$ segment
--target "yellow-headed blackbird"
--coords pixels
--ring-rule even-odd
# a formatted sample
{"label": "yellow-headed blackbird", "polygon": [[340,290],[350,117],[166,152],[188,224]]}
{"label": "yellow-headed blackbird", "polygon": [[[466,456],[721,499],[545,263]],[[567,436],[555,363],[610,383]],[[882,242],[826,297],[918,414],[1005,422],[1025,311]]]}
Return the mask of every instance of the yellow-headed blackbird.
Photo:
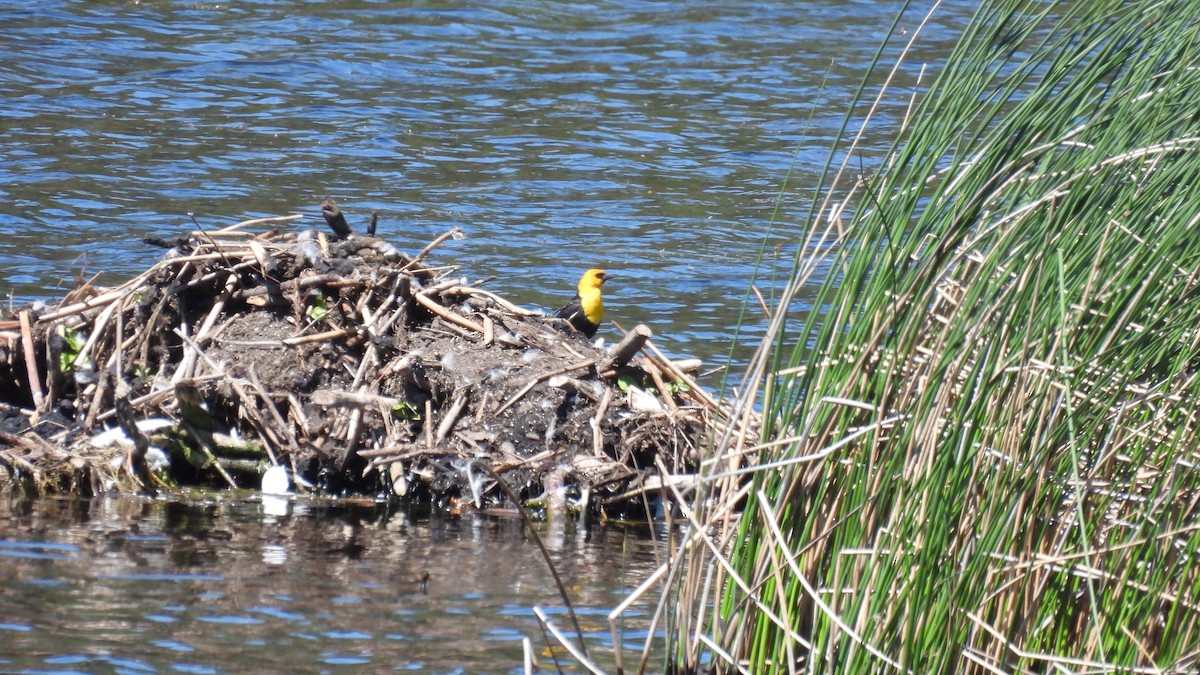
{"label": "yellow-headed blackbird", "polygon": [[577,287],[577,293],[571,302],[556,312],[555,316],[568,321],[574,329],[590,338],[594,336],[598,329],[603,317],[603,303],[601,291],[602,284],[611,277],[602,270],[598,269],[590,269],[582,275]]}

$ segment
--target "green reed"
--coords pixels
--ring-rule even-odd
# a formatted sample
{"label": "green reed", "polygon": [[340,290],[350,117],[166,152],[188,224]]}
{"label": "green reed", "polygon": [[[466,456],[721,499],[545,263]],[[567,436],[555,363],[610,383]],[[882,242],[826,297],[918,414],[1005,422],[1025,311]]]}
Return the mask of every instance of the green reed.
{"label": "green reed", "polygon": [[[727,672],[998,672],[1192,670],[1200,667],[1200,418],[1200,189],[1200,28],[1195,2],[997,0],[983,3],[951,55],[915,98],[891,152],[872,175],[858,175],[852,147],[842,171],[832,163],[793,277],[741,387],[743,415],[761,414],[761,438],[719,438],[701,490],[682,498],[692,525],[666,596],[676,605],[671,636],[678,667]],[[812,312],[792,308],[796,288],[824,274]],[[744,498],[740,520],[728,518],[733,500]],[[882,97],[908,95],[890,80]]]}

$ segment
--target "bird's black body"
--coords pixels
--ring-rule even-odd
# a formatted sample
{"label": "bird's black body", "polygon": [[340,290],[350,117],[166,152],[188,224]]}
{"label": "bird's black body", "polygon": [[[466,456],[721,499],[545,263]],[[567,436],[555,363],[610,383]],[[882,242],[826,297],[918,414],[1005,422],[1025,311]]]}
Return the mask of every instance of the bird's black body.
{"label": "bird's black body", "polygon": [[598,325],[589,321],[584,313],[580,296],[576,295],[573,300],[556,312],[554,317],[567,320],[574,329],[589,338],[594,337],[599,327]]}

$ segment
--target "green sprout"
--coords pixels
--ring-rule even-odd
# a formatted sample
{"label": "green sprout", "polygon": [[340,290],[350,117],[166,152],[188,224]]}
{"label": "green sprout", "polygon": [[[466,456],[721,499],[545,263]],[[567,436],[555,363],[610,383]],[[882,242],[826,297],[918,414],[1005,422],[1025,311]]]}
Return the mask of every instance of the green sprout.
{"label": "green sprout", "polygon": [[394,416],[400,419],[404,419],[416,421],[421,419],[421,414],[419,409],[414,405],[407,401],[402,401],[395,403],[392,407],[392,412]]}
{"label": "green sprout", "polygon": [[312,302],[309,306],[306,312],[306,316],[311,320],[315,322],[319,322],[323,321],[329,312],[325,297],[318,293],[312,295]]}
{"label": "green sprout", "polygon": [[[73,373],[77,362],[80,358],[80,354],[87,341],[87,336],[74,328],[65,327],[63,331],[63,337],[66,344],[59,357],[59,362],[61,373]],[[77,365],[84,366],[91,361],[85,355]]]}

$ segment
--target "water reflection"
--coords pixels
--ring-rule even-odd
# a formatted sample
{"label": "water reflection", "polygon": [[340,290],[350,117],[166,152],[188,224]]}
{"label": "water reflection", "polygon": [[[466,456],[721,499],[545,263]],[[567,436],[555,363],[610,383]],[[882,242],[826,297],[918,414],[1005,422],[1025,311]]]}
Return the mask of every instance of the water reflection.
{"label": "water reflection", "polygon": [[[545,606],[562,628],[570,625],[543,562],[515,519],[478,516],[423,518],[382,505],[337,505],[297,502],[283,515],[265,515],[259,502],[223,497],[183,503],[133,499],[2,501],[0,511],[0,671],[130,672],[169,669],[193,672],[277,671],[355,665],[374,670],[397,668],[447,672],[520,672],[523,636],[543,644],[531,606]],[[597,529],[590,536],[564,523],[544,526],[543,536],[568,587],[593,650],[611,642],[604,615],[647,575],[660,551],[639,533],[613,527]],[[624,635],[629,649],[641,650],[649,610],[632,612]]]}

